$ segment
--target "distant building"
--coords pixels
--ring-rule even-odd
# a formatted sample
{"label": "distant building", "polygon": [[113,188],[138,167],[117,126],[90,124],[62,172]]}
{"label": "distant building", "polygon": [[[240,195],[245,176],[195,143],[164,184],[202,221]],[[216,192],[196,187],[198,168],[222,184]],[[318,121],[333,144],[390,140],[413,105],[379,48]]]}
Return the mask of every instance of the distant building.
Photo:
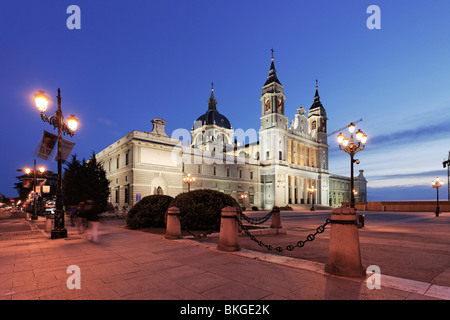
{"label": "distant building", "polygon": [[[349,177],[331,174],[330,177],[330,206],[336,207],[340,206],[344,202],[350,203],[350,181]],[[363,170],[359,170],[359,175],[354,178],[355,202],[367,202],[367,182],[363,174]]]}
{"label": "distant building", "polygon": [[[301,105],[291,123],[285,115],[285,101],[284,88],[278,79],[272,57],[268,78],[262,88],[260,125],[259,132],[234,130],[226,117],[219,112],[212,87],[206,112],[197,118],[190,132],[186,130],[173,133],[171,138],[165,132],[165,120],[158,118],[152,120],[153,128],[151,132],[133,131],[98,153],[96,157],[103,165],[110,183],[111,191],[110,201],[114,206],[129,208],[143,197],[152,194],[167,194],[174,197],[188,188],[183,182],[183,177],[189,172],[197,178],[191,189],[212,189],[221,191],[235,197],[243,206],[250,207],[255,206],[261,209],[270,209],[274,206],[291,206],[314,203],[325,206],[340,206],[341,202],[349,201],[350,178],[330,174],[328,170],[327,115],[319,97],[317,85],[312,105],[307,112]],[[360,175],[355,179],[356,199],[366,199],[366,182],[361,170]],[[181,132],[182,138],[176,137]]]}

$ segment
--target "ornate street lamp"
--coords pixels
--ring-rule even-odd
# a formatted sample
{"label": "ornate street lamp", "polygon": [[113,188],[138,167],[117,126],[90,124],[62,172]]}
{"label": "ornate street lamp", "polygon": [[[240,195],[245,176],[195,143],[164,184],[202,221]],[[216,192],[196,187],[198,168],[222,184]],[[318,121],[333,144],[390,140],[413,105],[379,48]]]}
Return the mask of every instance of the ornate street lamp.
{"label": "ornate street lamp", "polygon": [[58,87],[58,93],[57,97],[58,107],[55,113],[55,115],[48,117],[44,114],[47,108],[49,99],[42,91],[35,95],[36,107],[40,110],[41,118],[44,122],[47,122],[55,128],[53,129],[58,129],[58,139],[57,152],[58,168],[57,177],[56,204],[55,221],[54,228],[51,232],[51,238],[54,239],[67,237],[67,229],[65,229],[62,190],[62,160],[61,156],[62,140],[62,133],[71,137],[73,137],[78,125],[78,119],[72,114],[67,120],[67,125],[66,125],[61,109],[61,99],[60,90]]}
{"label": "ornate street lamp", "polygon": [[248,197],[249,196],[245,193],[241,193],[243,194],[240,194],[241,202],[242,200],[242,204],[245,208],[246,200]]}
{"label": "ornate street lamp", "polygon": [[308,193],[312,194],[311,195],[312,206],[310,210],[311,211],[315,211],[314,204],[314,193],[318,190],[314,187],[310,188],[307,188]]}
{"label": "ornate street lamp", "polygon": [[367,135],[360,130],[357,131],[355,135],[357,142],[355,143],[354,139],[353,134],[355,130],[355,126],[352,122],[348,127],[350,134],[350,142],[341,132],[337,138],[339,145],[339,149],[343,150],[349,154],[351,159],[351,183],[350,187],[351,203],[351,207],[354,208],[355,206],[355,196],[353,191],[354,189],[353,166],[354,162],[359,163],[359,160],[354,160],[354,155],[365,148],[365,144],[367,140]]}
{"label": "ornate street lamp", "polygon": [[25,173],[28,175],[31,173],[33,173],[33,197],[34,211],[31,217],[32,220],[37,220],[38,218],[37,214],[36,191],[36,184],[37,179],[36,178],[36,174],[39,173],[41,174],[45,172],[45,167],[41,165],[37,170],[36,167],[36,160],[34,160],[34,168],[32,169],[28,167],[24,169]]}
{"label": "ornate street lamp", "polygon": [[436,179],[432,181],[432,187],[437,189],[437,204],[435,213],[437,217],[438,217],[440,213],[439,200],[439,188],[443,186],[444,185],[444,181],[440,180],[438,176]]}
{"label": "ornate street lamp", "polygon": [[185,182],[188,186],[188,192],[190,192],[190,185],[195,182],[195,177],[191,176],[191,173],[189,173],[183,178],[184,184]]}

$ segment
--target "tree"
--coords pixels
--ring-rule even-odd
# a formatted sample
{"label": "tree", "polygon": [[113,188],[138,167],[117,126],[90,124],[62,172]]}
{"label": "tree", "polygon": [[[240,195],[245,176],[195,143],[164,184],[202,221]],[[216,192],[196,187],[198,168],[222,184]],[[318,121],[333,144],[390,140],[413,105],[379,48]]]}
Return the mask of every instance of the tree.
{"label": "tree", "polygon": [[109,182],[106,177],[106,173],[102,165],[98,163],[94,153],[88,161],[84,159],[80,162],[77,158],[76,154],[72,155],[71,161],[67,162],[63,177],[63,193],[65,206],[71,206],[78,205],[81,201],[94,200],[97,211],[100,212],[104,212],[108,203],[109,193]]}
{"label": "tree", "polygon": [[[20,200],[23,201],[27,199],[28,195],[33,189],[32,179],[31,175],[28,175],[24,173],[21,175],[15,178],[20,182],[14,183],[14,187],[17,191]],[[50,185],[50,193],[44,195],[44,197],[51,198],[56,195],[57,174],[53,172],[48,170],[38,177],[39,180],[46,179],[45,185]],[[17,171],[22,172],[22,169],[18,169]]]}

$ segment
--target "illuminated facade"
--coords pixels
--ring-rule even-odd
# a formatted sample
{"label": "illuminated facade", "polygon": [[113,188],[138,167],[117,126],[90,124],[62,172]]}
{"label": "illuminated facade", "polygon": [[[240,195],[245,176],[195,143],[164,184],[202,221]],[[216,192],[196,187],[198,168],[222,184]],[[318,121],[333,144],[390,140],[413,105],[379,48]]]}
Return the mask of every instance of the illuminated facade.
{"label": "illuminated facade", "polygon": [[[183,178],[188,172],[197,179],[191,186],[191,190],[200,189],[214,189],[231,195],[247,208],[254,206],[260,209],[270,209],[274,206],[290,206],[315,204],[326,206],[340,206],[340,201],[346,201],[345,194],[349,194],[350,178],[329,174],[328,167],[327,121],[325,109],[321,103],[317,85],[312,105],[308,111],[302,107],[298,108],[294,118],[290,123],[285,114],[285,99],[284,88],[278,79],[272,57],[269,75],[262,89],[260,127],[258,132],[254,131],[254,137],[249,137],[251,131],[241,132],[233,129],[228,119],[218,111],[212,87],[207,111],[196,120],[190,132],[186,130],[172,133],[172,138],[165,133],[165,122],[162,118],[152,120],[153,128],[151,132],[133,131],[97,154],[98,160],[103,164],[111,184],[111,204],[128,208],[145,196],[152,194],[167,194],[174,197],[181,192],[186,192],[189,187],[183,183]],[[354,187],[360,195],[357,199],[366,199],[366,181],[361,172]]]}

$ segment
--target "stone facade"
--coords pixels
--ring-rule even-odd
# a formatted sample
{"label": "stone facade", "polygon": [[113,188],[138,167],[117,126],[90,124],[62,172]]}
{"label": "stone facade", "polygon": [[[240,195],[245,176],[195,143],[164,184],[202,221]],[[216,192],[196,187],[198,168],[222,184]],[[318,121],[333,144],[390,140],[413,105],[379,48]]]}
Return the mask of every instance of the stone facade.
{"label": "stone facade", "polygon": [[[179,193],[187,191],[187,185],[183,183],[183,177],[188,173],[197,178],[191,189],[213,189],[229,194],[238,200],[241,205],[248,208],[255,206],[261,209],[271,209],[275,206],[317,204],[325,206],[338,206],[349,199],[350,178],[330,174],[328,170],[327,117],[319,96],[317,84],[313,103],[308,111],[301,106],[290,123],[285,114],[285,101],[284,88],[278,79],[272,58],[269,76],[262,89],[261,100],[261,123],[259,132],[249,130],[245,131],[234,130],[226,117],[219,112],[212,87],[207,111],[196,120],[190,132],[186,130],[172,133],[172,138],[165,133],[165,121],[159,118],[152,120],[153,128],[151,132],[132,131],[97,154],[98,160],[103,164],[110,182],[112,204],[120,209],[129,208],[145,196],[153,194],[166,194],[174,197]],[[355,179],[356,201],[366,201],[366,181],[360,170],[360,175]]]}

